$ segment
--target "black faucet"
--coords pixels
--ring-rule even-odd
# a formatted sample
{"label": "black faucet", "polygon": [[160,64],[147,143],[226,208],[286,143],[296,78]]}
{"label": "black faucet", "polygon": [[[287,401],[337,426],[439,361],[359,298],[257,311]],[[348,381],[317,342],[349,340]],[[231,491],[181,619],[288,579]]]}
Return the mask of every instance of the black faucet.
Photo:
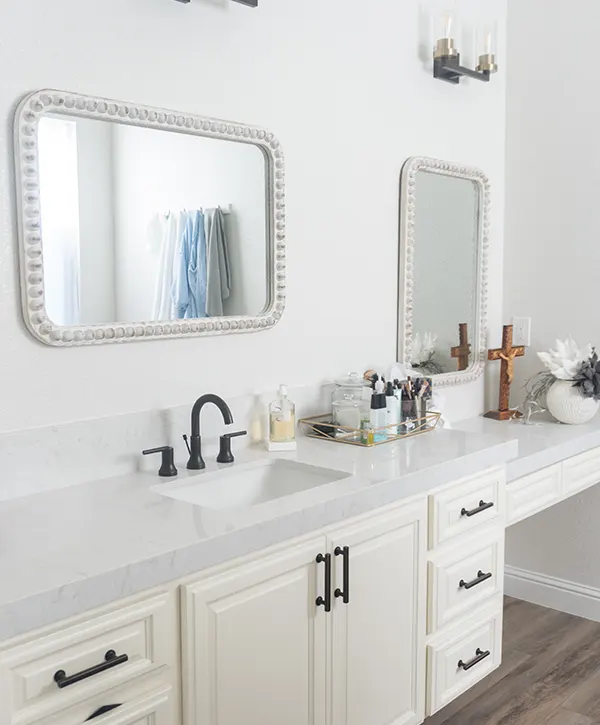
{"label": "black faucet", "polygon": [[[187,469],[192,470],[200,470],[205,469],[206,465],[202,457],[201,451],[200,418],[201,411],[205,404],[212,403],[216,405],[221,412],[225,424],[229,425],[233,423],[233,417],[230,408],[224,400],[215,394],[205,394],[196,401],[192,409],[191,420],[191,435],[190,444],[188,448],[190,456],[187,465]],[[245,431],[234,434],[227,434],[221,437],[221,451],[216,461],[226,463],[233,462],[233,457],[230,450],[223,456],[223,438],[229,442],[231,438],[240,435],[246,435]]]}

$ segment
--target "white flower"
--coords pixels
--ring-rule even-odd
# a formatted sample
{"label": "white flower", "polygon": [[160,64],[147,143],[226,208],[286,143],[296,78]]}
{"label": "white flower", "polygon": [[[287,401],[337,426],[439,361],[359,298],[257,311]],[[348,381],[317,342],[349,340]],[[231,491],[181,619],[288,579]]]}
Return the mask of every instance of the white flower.
{"label": "white flower", "polygon": [[435,353],[435,347],[437,339],[437,335],[430,333],[424,333],[422,337],[419,333],[416,333],[413,338],[412,351],[412,365],[418,365],[424,363],[429,360],[431,356]]}
{"label": "white flower", "polygon": [[591,357],[592,353],[592,347],[590,343],[582,349],[579,348],[573,339],[570,337],[564,341],[556,340],[556,350],[551,350],[547,352],[538,353],[538,356],[547,368],[557,379],[570,381],[574,380],[583,362]]}

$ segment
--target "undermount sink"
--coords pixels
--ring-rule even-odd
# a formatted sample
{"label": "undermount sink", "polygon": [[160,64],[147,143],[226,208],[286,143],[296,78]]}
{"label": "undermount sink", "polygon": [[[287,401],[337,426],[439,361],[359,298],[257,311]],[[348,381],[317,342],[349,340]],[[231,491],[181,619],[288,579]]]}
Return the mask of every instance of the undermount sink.
{"label": "undermount sink", "polygon": [[351,474],[283,459],[274,459],[248,464],[235,464],[229,468],[203,475],[192,482],[179,485],[164,485],[155,489],[159,494],[210,509],[221,510],[245,509],[277,499],[299,493],[349,477]]}

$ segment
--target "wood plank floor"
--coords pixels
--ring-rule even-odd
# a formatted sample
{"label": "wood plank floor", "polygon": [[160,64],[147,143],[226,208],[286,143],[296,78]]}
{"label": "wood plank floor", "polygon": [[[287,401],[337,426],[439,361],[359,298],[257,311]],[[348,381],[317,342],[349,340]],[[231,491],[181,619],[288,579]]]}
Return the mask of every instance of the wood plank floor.
{"label": "wood plank floor", "polygon": [[518,600],[506,598],[505,603],[503,664],[496,672],[443,710],[425,721],[425,725],[600,725],[600,624]]}

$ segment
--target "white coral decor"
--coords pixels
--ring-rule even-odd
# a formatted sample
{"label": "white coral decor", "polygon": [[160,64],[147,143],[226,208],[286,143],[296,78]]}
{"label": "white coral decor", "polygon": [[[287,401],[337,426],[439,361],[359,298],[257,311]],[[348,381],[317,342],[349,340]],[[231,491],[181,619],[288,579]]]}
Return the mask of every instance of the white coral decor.
{"label": "white coral decor", "polygon": [[538,357],[557,380],[574,381],[584,361],[588,360],[591,356],[593,351],[591,344],[581,349],[571,337],[564,341],[556,340],[556,350],[538,353]]}

